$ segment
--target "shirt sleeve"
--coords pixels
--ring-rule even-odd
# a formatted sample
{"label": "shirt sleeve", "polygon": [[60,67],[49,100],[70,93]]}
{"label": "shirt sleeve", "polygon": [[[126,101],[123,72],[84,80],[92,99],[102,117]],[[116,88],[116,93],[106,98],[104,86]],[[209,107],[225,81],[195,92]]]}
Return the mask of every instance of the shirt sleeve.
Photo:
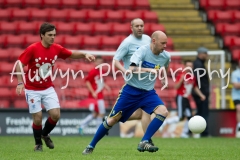
{"label": "shirt sleeve", "polygon": [[145,52],[144,53],[145,50],[144,49],[145,47],[144,46],[139,48],[138,48],[131,57],[130,60],[131,63],[136,63],[134,64],[139,65],[139,63],[143,60]]}
{"label": "shirt sleeve", "polygon": [[85,82],[88,81],[92,82],[94,80],[95,74],[95,70],[93,70],[95,69],[91,70],[85,79]]}
{"label": "shirt sleeve", "polygon": [[64,59],[65,59],[71,56],[72,55],[72,51],[69,50],[59,45],[58,46],[60,50],[60,54],[58,56],[59,58]]}
{"label": "shirt sleeve", "polygon": [[128,44],[126,40],[124,40],[120,45],[117,50],[116,53],[113,58],[114,59],[119,61],[122,60],[123,57],[128,53],[129,47],[129,42]]}
{"label": "shirt sleeve", "polygon": [[28,46],[30,47],[26,48],[24,52],[19,56],[18,60],[22,61],[20,62],[23,63],[26,67],[28,65],[32,57],[33,53],[33,47],[32,46]]}
{"label": "shirt sleeve", "polygon": [[231,83],[238,83],[237,75],[236,75],[234,71],[231,76]]}

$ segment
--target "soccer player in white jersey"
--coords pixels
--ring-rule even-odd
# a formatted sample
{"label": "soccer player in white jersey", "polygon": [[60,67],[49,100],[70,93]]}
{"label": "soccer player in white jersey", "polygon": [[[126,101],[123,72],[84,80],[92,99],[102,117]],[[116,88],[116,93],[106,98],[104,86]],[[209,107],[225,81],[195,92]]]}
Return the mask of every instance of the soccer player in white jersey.
{"label": "soccer player in white jersey", "polygon": [[[162,101],[156,93],[154,87],[156,80],[156,74],[160,74],[158,72],[160,67],[167,68],[169,64],[170,60],[170,54],[165,50],[167,43],[167,36],[161,31],[155,31],[151,37],[151,43],[143,46],[136,50],[130,59],[130,65],[129,70],[132,74],[128,75],[129,79],[126,83],[121,90],[114,106],[106,121],[103,122],[98,129],[94,137],[90,143],[82,153],[83,155],[87,155],[92,153],[96,145],[105,135],[108,131],[114,125],[120,121],[123,122],[127,121],[132,114],[138,109],[140,108],[149,114],[155,114],[155,118],[150,122],[144,135],[141,141],[138,145],[137,150],[141,152],[147,151],[150,152],[154,152],[158,151],[158,147],[152,145],[149,141],[151,138],[160,127],[163,123],[165,119],[168,115],[168,111],[166,107]],[[143,77],[140,80],[139,76]],[[165,78],[162,82],[165,82]]]}
{"label": "soccer player in white jersey", "polygon": [[[144,24],[143,20],[139,18],[136,18],[131,21],[131,26],[132,34],[131,34],[126,38],[123,41],[118,48],[114,57],[113,60],[114,65],[120,70],[125,74],[126,71],[129,67],[130,63],[130,59],[134,52],[141,46],[148,44],[150,44],[151,39],[148,35],[144,34]],[[133,114],[128,120],[141,120],[143,131],[146,132],[146,130],[151,120],[151,116],[145,112],[141,109],[137,109]],[[123,61],[124,65],[123,67],[120,61]],[[152,140],[149,142],[153,144]]]}
{"label": "soccer player in white jersey", "polygon": [[[95,60],[95,56],[78,51],[70,51],[59,45],[54,42],[56,34],[56,29],[54,25],[46,22],[41,25],[40,30],[40,35],[41,41],[32,44],[20,55],[16,71],[21,72],[23,66],[28,66],[28,70],[25,76],[17,75],[18,80],[18,84],[16,88],[16,92],[19,96],[25,87],[26,100],[29,106],[29,111],[32,115],[33,121],[32,128],[35,141],[35,146],[34,151],[42,151],[42,139],[44,140],[48,148],[53,149],[54,145],[50,138],[49,133],[53,130],[57,123],[60,117],[60,106],[59,101],[52,82],[51,77],[49,74],[53,69],[55,62],[58,58],[66,59],[67,58],[77,59],[84,58],[90,61]],[[48,119],[46,121],[43,130],[42,127],[42,110],[41,103],[45,107],[49,115]]]}

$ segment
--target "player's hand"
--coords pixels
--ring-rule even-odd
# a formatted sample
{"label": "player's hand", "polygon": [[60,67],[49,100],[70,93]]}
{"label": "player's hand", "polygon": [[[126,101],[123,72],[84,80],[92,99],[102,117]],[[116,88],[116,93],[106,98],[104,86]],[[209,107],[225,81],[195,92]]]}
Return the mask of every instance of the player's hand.
{"label": "player's hand", "polygon": [[200,96],[201,101],[204,101],[206,99],[205,95],[201,95],[203,96]]}
{"label": "player's hand", "polygon": [[85,56],[85,60],[86,58],[89,62],[94,61],[95,61],[95,57],[93,55],[86,53]]}
{"label": "player's hand", "polygon": [[24,88],[24,84],[20,84],[18,85],[17,85],[16,89],[16,93],[17,95],[21,95],[22,92]]}
{"label": "player's hand", "polygon": [[96,99],[97,98],[97,94],[94,92],[93,91],[92,96]]}

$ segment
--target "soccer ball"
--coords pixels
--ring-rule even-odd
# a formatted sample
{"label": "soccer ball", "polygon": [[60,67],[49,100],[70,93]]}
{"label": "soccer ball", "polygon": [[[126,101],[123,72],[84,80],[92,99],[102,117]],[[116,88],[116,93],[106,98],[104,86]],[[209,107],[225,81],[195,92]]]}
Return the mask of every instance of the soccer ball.
{"label": "soccer ball", "polygon": [[206,124],[207,126],[205,119],[202,117],[197,115],[193,117],[189,120],[188,125],[189,128],[192,133],[202,133],[206,128]]}

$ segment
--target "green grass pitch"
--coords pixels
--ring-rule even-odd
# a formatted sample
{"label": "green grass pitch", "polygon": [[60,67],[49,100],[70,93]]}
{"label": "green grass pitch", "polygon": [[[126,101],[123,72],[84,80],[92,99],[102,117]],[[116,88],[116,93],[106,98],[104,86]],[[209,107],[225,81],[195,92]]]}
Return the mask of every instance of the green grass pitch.
{"label": "green grass pitch", "polygon": [[82,152],[91,140],[91,137],[65,137],[51,136],[56,148],[52,149],[52,150],[43,145],[43,152],[33,152],[34,142],[33,137],[27,136],[0,136],[0,160],[36,160],[40,159],[47,160],[118,160],[240,160],[240,139],[230,138],[203,138],[197,139],[191,138],[187,139],[173,138],[153,138],[155,145],[159,147],[159,151],[154,153],[144,152],[138,152],[136,148],[141,138],[135,138],[125,139],[117,137],[105,137],[99,142],[92,155],[82,155]]}

